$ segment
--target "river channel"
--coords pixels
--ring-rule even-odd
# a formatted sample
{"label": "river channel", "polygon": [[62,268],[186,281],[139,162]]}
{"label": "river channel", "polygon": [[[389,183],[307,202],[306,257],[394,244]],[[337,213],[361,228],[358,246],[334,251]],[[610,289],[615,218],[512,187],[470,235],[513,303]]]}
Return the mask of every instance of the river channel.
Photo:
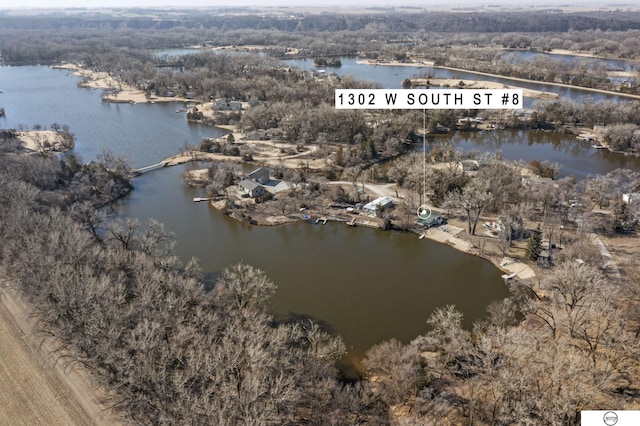
{"label": "river channel", "polygon": [[[241,261],[262,268],[279,285],[271,307],[278,318],[310,318],[343,337],[353,357],[358,358],[373,344],[394,337],[406,342],[427,330],[426,320],[435,307],[454,304],[464,313],[467,326],[482,316],[488,303],[506,297],[509,292],[500,277],[501,272],[485,260],[459,252],[447,246],[408,234],[342,226],[337,224],[317,225],[306,223],[275,227],[258,227],[236,222],[204,204],[192,202],[193,197],[202,195],[202,191],[190,188],[183,183],[182,174],[191,164],[151,172],[134,179],[134,192],[115,207],[114,218],[135,217],[144,222],[152,218],[158,219],[176,234],[177,253],[184,261],[194,256],[200,259],[205,271],[215,274],[225,267]],[[6,117],[0,118],[0,128],[15,128],[22,124],[28,127],[38,124],[48,127],[54,122],[68,125],[77,138],[75,151],[86,161],[92,160],[105,148],[129,159],[134,166],[152,164],[178,152],[185,143],[196,144],[204,137],[223,135],[221,130],[188,123],[183,114],[176,114],[176,104],[108,104],[101,101],[99,91],[76,88],[77,79],[69,77],[66,71],[32,66],[28,67],[0,67],[0,106],[6,109]],[[374,70],[389,72],[389,67],[360,66],[365,75],[359,77],[381,79],[366,73]],[[472,146],[480,134],[464,136]],[[531,147],[523,142],[517,149],[524,154]],[[554,146],[541,136],[541,145]],[[604,162],[596,157],[595,164],[601,166]],[[633,163],[630,167],[638,170],[639,164]],[[400,67],[406,73],[415,71]]]}

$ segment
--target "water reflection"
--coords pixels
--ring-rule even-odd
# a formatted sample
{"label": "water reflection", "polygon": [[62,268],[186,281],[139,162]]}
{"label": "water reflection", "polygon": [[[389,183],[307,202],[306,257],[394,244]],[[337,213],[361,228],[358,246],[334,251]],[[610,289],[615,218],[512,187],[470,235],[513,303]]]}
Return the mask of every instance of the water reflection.
{"label": "water reflection", "polygon": [[499,152],[506,159],[528,163],[534,160],[554,162],[560,165],[560,176],[574,176],[580,178],[590,175],[603,174],[619,168],[628,168],[634,170],[640,170],[640,158],[610,152],[606,150],[595,150],[590,143],[576,139],[575,135],[544,131],[512,130],[496,130],[494,131],[480,131],[472,132],[460,131],[447,135],[441,135],[435,138],[429,138],[430,144],[449,141],[457,148],[464,152],[493,153]]}

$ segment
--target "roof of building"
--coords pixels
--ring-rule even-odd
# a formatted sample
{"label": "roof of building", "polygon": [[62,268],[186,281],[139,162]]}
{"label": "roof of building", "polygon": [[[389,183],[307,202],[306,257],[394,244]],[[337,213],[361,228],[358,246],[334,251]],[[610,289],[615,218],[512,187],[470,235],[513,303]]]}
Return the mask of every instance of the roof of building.
{"label": "roof of building", "polygon": [[239,186],[249,191],[253,191],[256,188],[262,186],[254,181],[246,179],[242,179],[239,183]]}
{"label": "roof of building", "polygon": [[386,196],[387,197],[380,197],[366,204],[363,208],[363,209],[368,210],[368,209],[375,210],[378,206],[385,207],[391,204],[392,204],[392,200],[390,197]]}
{"label": "roof of building", "polygon": [[418,218],[418,222],[422,224],[429,225],[438,222],[438,220],[442,220],[440,215],[435,213],[432,213],[431,215],[425,218],[420,217]]}
{"label": "roof of building", "polygon": [[259,167],[250,173],[248,176],[249,179],[256,179],[263,176],[269,177],[270,172],[269,171],[269,170],[263,167]]}

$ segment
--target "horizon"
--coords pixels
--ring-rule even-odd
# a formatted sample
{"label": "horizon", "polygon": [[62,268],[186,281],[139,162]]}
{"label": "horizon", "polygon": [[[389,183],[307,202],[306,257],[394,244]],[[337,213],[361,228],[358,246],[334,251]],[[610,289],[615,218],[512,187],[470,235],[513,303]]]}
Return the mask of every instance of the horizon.
{"label": "horizon", "polygon": [[609,0],[600,1],[592,0],[579,0],[572,2],[560,2],[556,0],[532,0],[517,2],[506,0],[455,0],[444,5],[440,1],[432,0],[423,1],[417,0],[350,0],[346,1],[332,0],[327,0],[320,5],[306,5],[294,0],[186,0],[182,3],[178,0],[111,0],[107,6],[103,0],[4,0],[0,10],[38,10],[61,9],[98,9],[133,8],[159,9],[166,8],[186,9],[193,8],[247,7],[260,8],[277,8],[281,7],[307,9],[324,9],[334,7],[341,9],[351,8],[394,7],[450,8],[454,6],[472,6],[518,8],[525,6],[529,7],[570,8],[574,7],[619,8],[638,8],[638,4]]}

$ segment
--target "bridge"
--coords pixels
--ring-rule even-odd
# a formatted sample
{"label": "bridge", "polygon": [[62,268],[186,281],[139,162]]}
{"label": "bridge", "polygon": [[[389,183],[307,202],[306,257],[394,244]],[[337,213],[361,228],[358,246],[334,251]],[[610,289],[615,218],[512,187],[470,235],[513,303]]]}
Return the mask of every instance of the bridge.
{"label": "bridge", "polygon": [[164,162],[161,162],[143,167],[137,169],[133,169],[134,176],[135,175],[139,175],[158,169],[166,166],[166,162],[162,161]]}

